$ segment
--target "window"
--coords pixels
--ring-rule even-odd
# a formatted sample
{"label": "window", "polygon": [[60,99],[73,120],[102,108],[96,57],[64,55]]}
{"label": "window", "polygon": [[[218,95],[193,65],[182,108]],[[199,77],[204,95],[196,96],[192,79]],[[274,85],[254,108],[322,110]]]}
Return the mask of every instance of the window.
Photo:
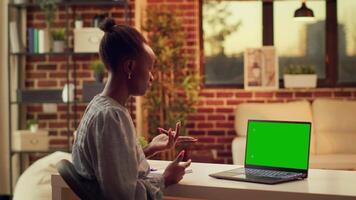
{"label": "window", "polygon": [[276,1],[274,4],[274,42],[279,59],[280,77],[282,77],[284,68],[285,67],[292,64],[305,65],[313,66],[316,70],[319,79],[326,79],[325,68],[325,23],[326,5],[325,1],[307,1],[307,7],[313,10],[315,16],[315,20],[311,22],[302,22],[294,20],[294,11],[301,6],[301,1]]}
{"label": "window", "polygon": [[307,6],[313,10],[316,19],[311,22],[296,22],[293,17],[295,10],[301,6],[301,0],[278,1],[260,1],[228,0],[219,1],[207,0],[201,0],[203,43],[205,59],[203,69],[205,81],[205,85],[222,87],[227,86],[234,86],[241,87],[243,83],[243,53],[246,48],[253,47],[260,47],[264,45],[275,45],[279,57],[280,79],[285,67],[291,64],[311,65],[315,67],[318,77],[318,87],[356,86],[356,20],[356,0],[319,0],[307,1]]}
{"label": "window", "polygon": [[355,82],[356,78],[356,23],[355,19],[356,19],[356,0],[343,0],[341,1],[337,1],[337,6],[338,28],[338,62],[339,67],[338,70],[338,74],[339,82]]}
{"label": "window", "polygon": [[203,17],[202,21],[204,38],[204,45],[205,65],[204,76],[206,85],[232,85],[243,84],[243,53],[246,47],[260,47],[262,44],[262,2],[224,1],[203,1],[202,10]]}

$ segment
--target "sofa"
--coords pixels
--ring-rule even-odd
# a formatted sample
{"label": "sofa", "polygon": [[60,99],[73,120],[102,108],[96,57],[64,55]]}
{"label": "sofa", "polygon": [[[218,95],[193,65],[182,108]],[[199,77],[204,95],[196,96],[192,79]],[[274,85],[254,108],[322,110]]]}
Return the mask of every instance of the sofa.
{"label": "sofa", "polygon": [[248,119],[273,120],[298,121],[305,121],[312,122],[311,140],[309,168],[348,170],[356,170],[356,101],[339,100],[331,99],[316,99],[311,103],[308,101],[299,101],[283,103],[243,103],[238,105],[235,112],[235,129],[237,134],[232,143],[232,148],[233,164],[244,165],[247,125]]}

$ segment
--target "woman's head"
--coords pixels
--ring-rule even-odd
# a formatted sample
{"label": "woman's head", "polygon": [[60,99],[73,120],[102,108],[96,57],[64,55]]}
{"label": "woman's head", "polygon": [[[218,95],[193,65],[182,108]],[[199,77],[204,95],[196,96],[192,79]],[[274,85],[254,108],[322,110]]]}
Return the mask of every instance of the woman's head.
{"label": "woman's head", "polygon": [[111,75],[126,81],[130,95],[143,95],[153,79],[151,72],[155,58],[155,56],[152,50],[148,45],[144,37],[135,29],[129,26],[123,25],[116,25],[114,20],[108,17],[101,25],[100,27],[105,33],[101,41],[100,46],[99,53],[102,60]]}

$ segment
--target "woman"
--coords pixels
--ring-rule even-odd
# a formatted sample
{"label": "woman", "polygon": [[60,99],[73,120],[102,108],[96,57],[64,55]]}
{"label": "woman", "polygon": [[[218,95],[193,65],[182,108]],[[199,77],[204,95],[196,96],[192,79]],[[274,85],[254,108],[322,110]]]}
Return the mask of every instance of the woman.
{"label": "woman", "polygon": [[100,44],[99,54],[108,71],[108,80],[102,93],[94,97],[87,107],[83,117],[77,130],[77,138],[73,147],[73,162],[77,171],[84,177],[98,182],[101,190],[106,199],[162,199],[162,191],[165,187],[179,182],[182,178],[191,161],[181,162],[185,152],[180,152],[176,159],[167,167],[163,175],[157,175],[149,174],[150,169],[146,157],[172,147],[178,142],[195,142],[195,138],[187,137],[179,137],[180,123],[176,127],[176,131],[161,129],[161,134],[154,138],[144,151],[137,143],[134,125],[125,104],[130,96],[143,96],[153,80],[151,71],[154,63],[155,57],[154,53],[142,35],[136,30],[128,26],[116,25],[114,19],[106,19],[100,28],[105,32]]}

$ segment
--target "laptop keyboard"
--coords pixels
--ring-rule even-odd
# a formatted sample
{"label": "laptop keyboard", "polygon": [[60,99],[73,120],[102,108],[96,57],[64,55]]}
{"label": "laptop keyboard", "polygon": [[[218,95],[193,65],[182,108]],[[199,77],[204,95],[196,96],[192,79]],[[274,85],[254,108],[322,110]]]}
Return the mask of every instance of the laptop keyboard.
{"label": "laptop keyboard", "polygon": [[269,170],[255,169],[247,168],[246,170],[245,168],[245,173],[248,174],[256,176],[268,177],[273,178],[290,178],[297,177],[302,175],[302,173],[291,172],[279,171]]}

